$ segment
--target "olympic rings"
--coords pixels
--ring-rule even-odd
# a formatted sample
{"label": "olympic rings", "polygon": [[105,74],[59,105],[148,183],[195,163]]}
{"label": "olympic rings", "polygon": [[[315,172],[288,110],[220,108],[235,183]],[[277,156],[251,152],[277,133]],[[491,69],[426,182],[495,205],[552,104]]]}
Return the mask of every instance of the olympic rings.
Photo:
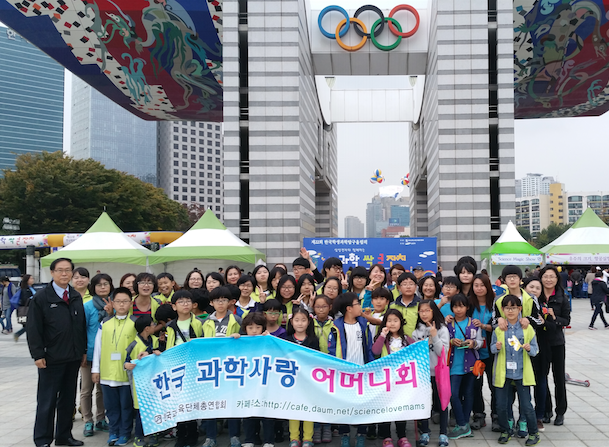
{"label": "olympic rings", "polygon": [[[369,38],[375,47],[383,51],[390,51],[396,48],[401,42],[403,38],[408,38],[412,36],[418,31],[420,24],[420,16],[417,10],[411,6],[404,3],[393,8],[387,18],[378,7],[371,5],[365,5],[357,9],[352,19],[345,9],[336,5],[327,6],[320,13],[318,19],[318,26],[322,34],[329,39],[335,39],[340,47],[347,51],[353,52],[362,48]],[[330,12],[338,12],[342,14],[344,19],[340,21],[334,33],[332,34],[324,29],[322,23],[323,18]],[[416,22],[413,28],[407,32],[403,32],[401,25],[393,16],[400,11],[409,11],[415,18]],[[350,22],[353,22],[355,31],[362,38],[360,42],[355,45],[351,46],[346,45],[341,39],[346,35],[350,27]],[[397,41],[390,45],[383,45],[379,43],[377,39],[383,31],[385,26],[385,22],[388,23],[390,32],[397,37]],[[365,11],[375,12],[379,17],[374,23],[369,33],[364,23],[358,17]]]}
{"label": "olympic rings", "polygon": [[[383,19],[378,19],[373,25],[372,29],[373,31],[371,34],[371,39],[374,45],[379,49],[383,51],[390,51],[396,48],[400,44],[403,37],[400,35],[394,43],[390,45],[386,46],[382,45],[376,41],[376,34],[375,30],[379,23]],[[391,24],[395,24],[400,33],[402,32],[402,28],[398,21],[391,17],[388,17],[383,20]]]}
{"label": "olympic rings", "polygon": [[363,30],[363,34],[362,39],[357,45],[353,46],[348,46],[343,43],[340,37],[340,32],[343,26],[348,23],[348,19],[344,19],[338,24],[335,35],[335,38],[338,44],[344,49],[351,52],[356,51],[363,47],[367,40],[367,33],[366,35],[367,30],[364,23],[360,20],[356,18],[351,18],[350,20],[359,25]]}

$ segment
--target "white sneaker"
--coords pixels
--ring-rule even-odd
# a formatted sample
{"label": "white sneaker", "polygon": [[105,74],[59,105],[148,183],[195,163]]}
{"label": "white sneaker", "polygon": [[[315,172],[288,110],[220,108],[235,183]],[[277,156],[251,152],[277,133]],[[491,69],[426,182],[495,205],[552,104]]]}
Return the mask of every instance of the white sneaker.
{"label": "white sneaker", "polygon": [[242,447],[254,447],[254,443],[244,443],[243,442]]}
{"label": "white sneaker", "polygon": [[266,443],[262,446],[265,447],[275,447],[274,444],[268,443]]}

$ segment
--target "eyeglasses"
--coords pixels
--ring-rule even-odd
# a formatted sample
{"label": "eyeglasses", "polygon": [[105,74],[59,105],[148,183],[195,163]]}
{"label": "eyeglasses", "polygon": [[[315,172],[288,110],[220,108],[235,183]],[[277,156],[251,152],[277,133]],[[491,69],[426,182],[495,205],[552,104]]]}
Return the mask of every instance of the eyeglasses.
{"label": "eyeglasses", "polygon": [[519,309],[519,307],[515,306],[509,306],[507,307],[503,307],[504,311],[518,311]]}
{"label": "eyeglasses", "polygon": [[279,316],[280,314],[280,312],[274,311],[266,311],[265,313],[266,315],[275,316]]}
{"label": "eyeglasses", "polygon": [[142,286],[153,286],[153,283],[151,282],[144,282],[142,281],[137,283],[139,284],[137,285]]}
{"label": "eyeglasses", "polygon": [[315,304],[314,309],[318,309],[320,310],[329,308],[329,306],[327,305],[316,305]]}
{"label": "eyeglasses", "polygon": [[188,298],[180,298],[176,300],[175,304],[178,304],[183,305],[192,303],[192,300]]}
{"label": "eyeglasses", "polygon": [[229,301],[229,299],[225,298],[218,298],[212,301],[215,303],[223,304],[227,304]]}
{"label": "eyeglasses", "polygon": [[337,291],[340,290],[336,287],[325,287],[324,290],[333,291]]}
{"label": "eyeglasses", "polygon": [[293,271],[298,271],[305,270],[307,269],[303,266],[294,266],[293,269]]}
{"label": "eyeglasses", "polygon": [[111,285],[107,282],[104,282],[96,284],[96,286],[107,287],[108,287]]}
{"label": "eyeglasses", "polygon": [[293,286],[283,286],[282,285],[281,290],[293,290],[296,288]]}
{"label": "eyeglasses", "polygon": [[61,274],[68,274],[72,272],[74,270],[70,269],[55,269],[54,272]]}
{"label": "eyeglasses", "polygon": [[445,285],[441,288],[448,290],[456,290],[457,288],[457,286],[453,285]]}
{"label": "eyeglasses", "polygon": [[332,270],[338,271],[342,271],[342,267],[338,266],[333,266],[329,268]]}
{"label": "eyeglasses", "polygon": [[361,306],[361,304],[358,300],[357,302],[353,302],[351,306],[353,307],[356,306]]}
{"label": "eyeglasses", "polygon": [[115,300],[112,302],[116,304],[123,305],[129,304],[133,301],[129,300]]}

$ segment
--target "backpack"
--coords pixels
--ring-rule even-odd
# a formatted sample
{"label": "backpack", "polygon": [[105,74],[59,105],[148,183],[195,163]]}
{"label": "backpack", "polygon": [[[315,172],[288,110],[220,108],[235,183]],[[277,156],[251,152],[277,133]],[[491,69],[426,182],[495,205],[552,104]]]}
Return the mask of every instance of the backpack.
{"label": "backpack", "polygon": [[[10,302],[11,306],[15,308],[19,306],[21,293],[21,289],[18,290],[18,291],[13,294],[10,298]],[[13,284],[9,285],[9,296],[12,289],[12,285]]]}

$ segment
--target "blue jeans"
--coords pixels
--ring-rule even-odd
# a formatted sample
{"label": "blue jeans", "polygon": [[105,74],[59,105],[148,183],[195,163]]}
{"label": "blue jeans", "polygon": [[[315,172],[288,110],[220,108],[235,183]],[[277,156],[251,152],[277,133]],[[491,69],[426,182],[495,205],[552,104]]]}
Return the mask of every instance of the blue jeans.
{"label": "blue jeans", "polygon": [[123,386],[113,387],[106,385],[102,385],[102,390],[105,409],[109,424],[109,430],[110,434],[115,434],[119,436],[125,436],[130,438],[133,426],[133,402],[130,386]]}
{"label": "blue jeans", "polygon": [[509,415],[512,411],[510,403],[512,400],[512,387],[515,386],[519,399],[520,415],[526,419],[528,431],[530,435],[537,433],[537,422],[535,413],[531,401],[530,386],[523,386],[522,379],[516,380],[507,378],[503,388],[495,388],[497,404],[498,421],[501,427],[502,432],[510,433],[509,422]]}
{"label": "blue jeans", "polygon": [[475,376],[471,373],[467,373],[462,375],[450,375],[451,385],[451,404],[454,412],[457,425],[464,426],[468,424],[473,405],[473,391]]}
{"label": "blue jeans", "polygon": [[11,307],[2,311],[2,320],[5,320],[2,324],[3,328],[4,328],[8,331],[13,331],[12,322],[11,316],[14,309],[11,305]]}

